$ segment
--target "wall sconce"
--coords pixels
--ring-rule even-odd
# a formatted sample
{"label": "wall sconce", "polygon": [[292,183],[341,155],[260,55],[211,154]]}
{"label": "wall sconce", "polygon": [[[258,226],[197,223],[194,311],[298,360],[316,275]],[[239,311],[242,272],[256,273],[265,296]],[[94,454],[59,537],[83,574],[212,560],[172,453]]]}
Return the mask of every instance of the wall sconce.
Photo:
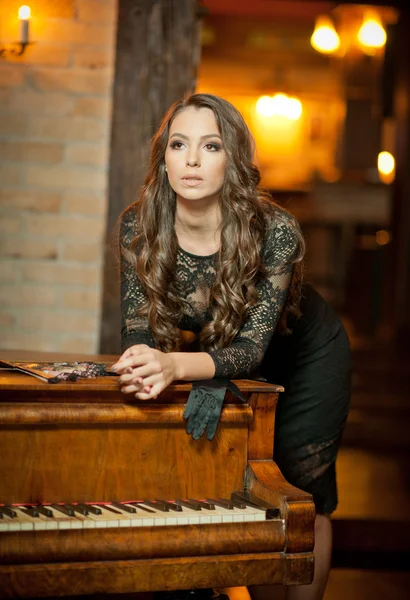
{"label": "wall sconce", "polygon": [[9,56],[19,56],[23,55],[27,46],[31,43],[29,40],[29,23],[31,15],[31,9],[26,5],[24,5],[19,8],[18,14],[20,29],[20,37],[19,41],[14,43],[14,45],[18,45],[18,48],[11,48],[8,46],[0,47],[0,58],[5,58],[5,59]]}
{"label": "wall sconce", "polygon": [[[370,12],[366,11],[361,25],[356,34],[357,39],[363,52],[370,54],[374,54],[376,49],[381,48],[386,44],[386,32],[381,22],[379,15],[374,12]],[[332,20],[327,16],[323,15],[318,17],[315,24],[315,28],[310,40],[312,47],[319,52],[326,54],[336,54],[341,45],[341,41]],[[351,45],[348,37],[344,42],[343,46],[346,47],[346,44]]]}

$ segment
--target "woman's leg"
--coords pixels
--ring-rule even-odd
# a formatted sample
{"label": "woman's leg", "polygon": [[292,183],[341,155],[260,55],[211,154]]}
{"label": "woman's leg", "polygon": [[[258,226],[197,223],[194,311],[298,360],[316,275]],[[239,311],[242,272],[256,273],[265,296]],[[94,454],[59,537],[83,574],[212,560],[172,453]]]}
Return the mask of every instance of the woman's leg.
{"label": "woman's leg", "polygon": [[326,515],[317,515],[315,522],[315,544],[314,548],[315,560],[315,566],[314,579],[311,585],[291,586],[251,586],[249,590],[252,600],[322,600],[325,590],[329,574],[331,561],[332,537],[332,531],[330,518]]}
{"label": "woman's leg", "polygon": [[293,586],[288,588],[286,600],[322,600],[325,590],[329,574],[331,562],[332,540],[332,528],[330,518],[326,515],[317,515],[315,522],[315,544],[314,548],[315,562],[314,580],[311,585]]}

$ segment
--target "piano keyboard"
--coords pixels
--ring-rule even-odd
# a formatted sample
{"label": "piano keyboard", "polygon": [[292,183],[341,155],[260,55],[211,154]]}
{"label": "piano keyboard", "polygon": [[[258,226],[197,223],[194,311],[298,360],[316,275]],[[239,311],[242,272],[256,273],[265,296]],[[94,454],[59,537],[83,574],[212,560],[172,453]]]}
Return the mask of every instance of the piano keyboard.
{"label": "piano keyboard", "polygon": [[120,502],[98,504],[44,505],[0,505],[0,532],[80,529],[99,528],[132,527],[224,523],[255,522],[277,517],[276,510],[262,502],[249,501],[241,497],[240,500],[212,499],[204,501],[193,500]]}

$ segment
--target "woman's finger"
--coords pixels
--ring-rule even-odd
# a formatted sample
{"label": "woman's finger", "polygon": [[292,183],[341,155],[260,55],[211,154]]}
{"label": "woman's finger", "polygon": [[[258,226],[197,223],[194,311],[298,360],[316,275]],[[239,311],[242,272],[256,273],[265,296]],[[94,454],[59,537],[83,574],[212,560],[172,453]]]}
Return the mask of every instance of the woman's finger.
{"label": "woman's finger", "polygon": [[117,372],[120,370],[124,370],[128,366],[133,366],[127,363],[130,359],[143,353],[150,349],[148,345],[142,344],[140,345],[136,345],[132,346],[125,351],[120,357],[110,368],[112,370]]}
{"label": "woman's finger", "polygon": [[143,380],[138,380],[122,386],[121,388],[121,392],[126,394],[129,393],[133,393],[141,391],[144,387]]}
{"label": "woman's finger", "polygon": [[[140,400],[145,400],[156,399],[160,392],[163,391],[164,387],[165,387],[163,383],[159,384],[157,384],[152,386],[151,390],[149,393],[142,391],[135,393],[135,397]],[[144,384],[144,388],[146,387]]]}
{"label": "woman's finger", "polygon": [[113,365],[112,369],[119,374],[123,374],[126,369],[130,367],[134,369],[138,367],[142,367],[147,365],[150,363],[155,362],[155,358],[151,351],[148,347],[148,352],[145,348],[142,352],[136,351],[129,357]]}

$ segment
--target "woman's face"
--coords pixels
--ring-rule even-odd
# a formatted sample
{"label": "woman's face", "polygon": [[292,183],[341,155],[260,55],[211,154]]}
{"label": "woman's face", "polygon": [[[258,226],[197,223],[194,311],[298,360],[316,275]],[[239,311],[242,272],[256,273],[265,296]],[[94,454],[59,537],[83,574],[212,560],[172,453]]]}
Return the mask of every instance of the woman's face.
{"label": "woman's face", "polygon": [[207,108],[188,107],[176,116],[170,128],[169,137],[165,155],[165,160],[169,181],[178,198],[190,201],[211,200],[218,200],[220,191],[223,185],[227,161],[227,157],[213,111]]}

